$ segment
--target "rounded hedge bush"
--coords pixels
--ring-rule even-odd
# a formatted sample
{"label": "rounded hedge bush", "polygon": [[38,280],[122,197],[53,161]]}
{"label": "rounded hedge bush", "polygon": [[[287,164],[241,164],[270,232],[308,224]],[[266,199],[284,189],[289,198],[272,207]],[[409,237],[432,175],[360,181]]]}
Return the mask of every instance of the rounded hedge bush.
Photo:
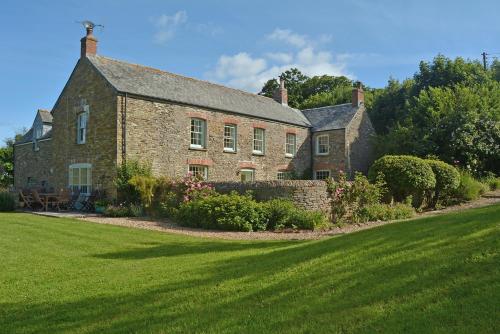
{"label": "rounded hedge bush", "polygon": [[432,205],[436,205],[438,201],[448,199],[452,194],[460,185],[460,174],[458,170],[454,167],[442,161],[436,160],[425,160],[429,165],[432,169],[436,179],[436,184],[434,189],[434,193],[431,200],[432,201]]}
{"label": "rounded hedge bush", "polygon": [[376,160],[369,170],[369,175],[370,181],[375,182],[381,177],[386,183],[389,194],[397,201],[404,201],[408,196],[412,196],[413,202],[413,206],[420,207],[423,202],[425,193],[435,188],[436,180],[434,173],[430,165],[424,160],[418,157],[401,155],[402,156],[391,155],[387,155]]}

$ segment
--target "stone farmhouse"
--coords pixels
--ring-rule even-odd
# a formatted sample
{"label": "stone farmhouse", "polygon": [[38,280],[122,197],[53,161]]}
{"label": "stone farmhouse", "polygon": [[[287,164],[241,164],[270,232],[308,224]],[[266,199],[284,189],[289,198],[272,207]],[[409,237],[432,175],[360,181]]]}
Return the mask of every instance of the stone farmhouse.
{"label": "stone farmhouse", "polygon": [[86,36],[81,39],[81,56],[51,111],[38,110],[31,129],[15,145],[15,188],[35,186],[70,187],[88,193],[93,189],[104,189],[113,194],[113,180],[117,166],[127,159],[134,159],[151,164],[154,174],[175,177],[183,176],[190,172],[200,174],[210,181],[254,181],[284,179],[292,177],[327,178],[342,170],[352,175],[354,171],[365,172],[372,160],[371,137],[374,131],[365,109],[362,88],[354,88],[352,103],[300,111],[287,106],[287,91],[282,80],[274,99],[174,74],[97,55],[97,40],[89,26]]}

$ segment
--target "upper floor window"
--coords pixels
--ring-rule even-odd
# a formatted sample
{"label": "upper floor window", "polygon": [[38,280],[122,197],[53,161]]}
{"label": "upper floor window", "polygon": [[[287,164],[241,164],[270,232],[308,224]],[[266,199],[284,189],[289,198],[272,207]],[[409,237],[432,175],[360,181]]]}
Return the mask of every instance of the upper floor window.
{"label": "upper floor window", "polygon": [[43,133],[43,129],[41,127],[37,127],[35,131],[35,139],[40,139],[38,138],[42,137]]}
{"label": "upper floor window", "polygon": [[194,176],[198,176],[206,180],[208,179],[208,168],[207,166],[199,165],[189,165],[189,172]]}
{"label": "upper floor window", "polygon": [[316,154],[319,155],[327,155],[329,152],[329,136],[327,135],[320,135],[316,137]]}
{"label": "upper floor window", "polygon": [[258,154],[264,154],[265,150],[265,130],[261,128],[254,128],[253,149],[253,153]]}
{"label": "upper floor window", "polygon": [[292,157],[295,156],[296,152],[296,135],[292,133],[287,133],[286,136],[286,156]]}
{"label": "upper floor window", "polygon": [[236,140],[237,126],[233,124],[226,124],[224,127],[224,151],[232,152],[236,152]]}
{"label": "upper floor window", "polygon": [[190,147],[193,148],[205,148],[206,146],[206,121],[202,119],[196,118],[191,118],[191,140]]}
{"label": "upper floor window", "polygon": [[86,141],[86,134],[88,117],[88,113],[84,112],[78,115],[77,122],[77,143],[80,144],[84,144]]}

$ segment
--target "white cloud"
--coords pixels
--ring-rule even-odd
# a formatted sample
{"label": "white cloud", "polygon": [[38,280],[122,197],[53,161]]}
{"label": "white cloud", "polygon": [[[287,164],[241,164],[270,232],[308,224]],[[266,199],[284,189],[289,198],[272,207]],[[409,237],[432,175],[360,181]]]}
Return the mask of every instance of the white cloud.
{"label": "white cloud", "polygon": [[163,14],[153,20],[154,25],[156,26],[157,30],[154,36],[154,42],[160,44],[164,44],[174,36],[179,26],[180,26],[186,23],[188,19],[186,11],[182,10],[172,15]]}
{"label": "white cloud", "polygon": [[317,45],[331,39],[331,37],[320,36],[319,40],[309,40],[303,35],[296,34],[289,30],[277,29],[267,37],[276,40],[281,40],[296,47],[295,51],[287,53],[279,52],[274,53],[270,52],[264,53],[264,57],[254,57],[246,52],[240,52],[234,55],[222,55],[219,59],[214,70],[206,73],[207,79],[215,80],[227,85],[233,87],[253,92],[259,92],[265,82],[272,78],[276,78],[283,72],[291,68],[297,68],[303,73],[309,76],[322,75],[326,74],[337,76],[344,75],[352,78],[354,77],[346,72],[346,55],[336,56],[330,51],[317,50]]}
{"label": "white cloud", "polygon": [[266,57],[271,60],[282,63],[288,63],[292,61],[293,59],[293,55],[290,53],[280,53],[282,52],[275,53],[269,52],[271,53],[266,53]]}
{"label": "white cloud", "polygon": [[276,28],[272,33],[267,36],[268,39],[272,40],[276,40],[283,41],[293,46],[298,47],[303,47],[307,44],[308,44],[307,36],[294,33],[290,30],[288,29],[284,29]]}

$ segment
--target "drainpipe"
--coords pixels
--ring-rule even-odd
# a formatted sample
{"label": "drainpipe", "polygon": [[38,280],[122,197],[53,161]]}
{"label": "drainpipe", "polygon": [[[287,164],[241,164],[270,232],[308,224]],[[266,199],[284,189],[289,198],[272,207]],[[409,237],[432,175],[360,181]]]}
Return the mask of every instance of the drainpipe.
{"label": "drainpipe", "polygon": [[121,100],[121,120],[122,140],[121,154],[122,156],[122,163],[126,162],[126,125],[127,105],[127,98],[128,96],[126,92],[125,94]]}

